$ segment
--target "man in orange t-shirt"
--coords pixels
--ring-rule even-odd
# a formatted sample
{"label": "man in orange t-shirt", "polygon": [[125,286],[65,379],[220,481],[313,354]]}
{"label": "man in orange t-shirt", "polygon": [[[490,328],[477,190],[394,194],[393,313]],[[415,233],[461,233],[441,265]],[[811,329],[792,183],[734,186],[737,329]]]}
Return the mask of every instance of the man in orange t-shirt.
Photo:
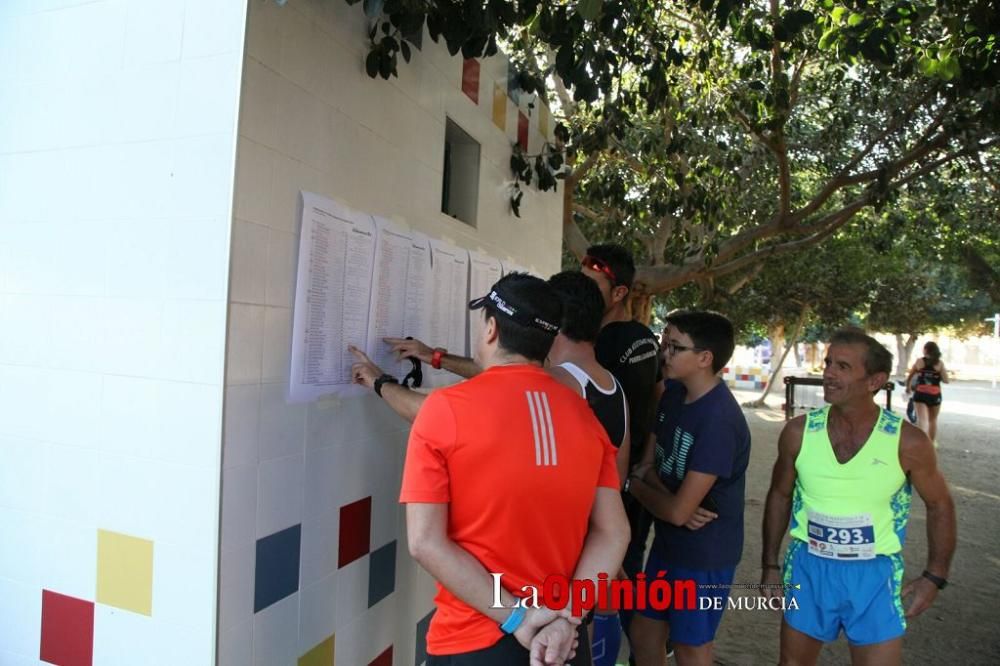
{"label": "man in orange t-shirt", "polygon": [[[572,621],[548,608],[516,604],[528,584],[541,591],[547,575],[596,581],[598,573],[617,573],[630,535],[620,496],[614,448],[584,399],[550,377],[541,367],[554,339],[561,316],[560,299],[543,280],[516,272],[499,280],[488,295],[469,303],[471,309],[483,308],[485,325],[475,345],[475,359],[486,370],[469,381],[431,393],[420,409],[409,437],[400,501],[405,503],[410,554],[438,580],[437,608],[427,636],[428,666],[480,666],[528,664],[529,652],[545,663],[562,664],[579,630]],[[584,632],[575,663],[589,663],[589,651]],[[494,607],[494,575],[501,574],[501,606]]]}

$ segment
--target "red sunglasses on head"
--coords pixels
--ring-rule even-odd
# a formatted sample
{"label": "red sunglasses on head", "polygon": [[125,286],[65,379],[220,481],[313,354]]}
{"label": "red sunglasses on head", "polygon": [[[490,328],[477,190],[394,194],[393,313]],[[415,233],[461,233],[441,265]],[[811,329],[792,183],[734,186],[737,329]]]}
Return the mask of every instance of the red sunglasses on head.
{"label": "red sunglasses on head", "polygon": [[612,284],[614,286],[618,284],[615,274],[611,267],[604,261],[598,258],[588,255],[582,259],[582,266],[599,272],[608,277]]}

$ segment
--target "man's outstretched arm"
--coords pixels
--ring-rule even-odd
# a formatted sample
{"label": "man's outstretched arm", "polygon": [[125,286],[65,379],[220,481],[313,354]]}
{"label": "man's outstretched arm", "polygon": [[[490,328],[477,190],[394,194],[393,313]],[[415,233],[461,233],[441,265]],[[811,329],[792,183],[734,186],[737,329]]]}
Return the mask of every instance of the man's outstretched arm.
{"label": "man's outstretched arm", "polygon": [[[403,418],[412,423],[428,394],[418,392],[398,384],[388,382],[381,385],[381,396],[394,411]],[[350,346],[349,351],[355,356],[356,360],[352,367],[352,377],[354,382],[373,390],[375,381],[384,374],[383,370],[374,364],[366,354],[355,347]]]}
{"label": "man's outstretched arm", "polygon": [[[434,349],[419,340],[414,339],[396,338],[387,337],[382,340],[391,346],[391,351],[396,354],[399,359],[413,357],[430,366],[433,358]],[[440,359],[441,368],[465,378],[470,378],[480,373],[482,369],[473,359],[444,352]]]}

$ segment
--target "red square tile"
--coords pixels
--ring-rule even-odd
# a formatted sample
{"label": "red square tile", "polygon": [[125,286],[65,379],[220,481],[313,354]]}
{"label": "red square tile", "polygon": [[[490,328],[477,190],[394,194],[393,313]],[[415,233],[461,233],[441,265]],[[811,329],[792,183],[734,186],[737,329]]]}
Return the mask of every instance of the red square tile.
{"label": "red square tile", "polygon": [[92,666],[93,660],[94,603],[49,591],[43,589],[40,652],[40,660],[61,666]]}
{"label": "red square tile", "polygon": [[465,59],[463,66],[462,90],[472,101],[478,105],[479,101],[480,67],[479,61],[474,58]]}
{"label": "red square tile", "polygon": [[340,512],[339,545],[338,568],[342,568],[359,558],[368,554],[370,550],[371,510],[372,505],[371,496],[341,507]]}
{"label": "red square tile", "polygon": [[528,141],[529,119],[524,113],[519,111],[518,114],[518,142],[524,152],[528,152]]}
{"label": "red square tile", "polygon": [[393,662],[393,646],[390,646],[373,660],[370,662],[369,666],[392,666]]}

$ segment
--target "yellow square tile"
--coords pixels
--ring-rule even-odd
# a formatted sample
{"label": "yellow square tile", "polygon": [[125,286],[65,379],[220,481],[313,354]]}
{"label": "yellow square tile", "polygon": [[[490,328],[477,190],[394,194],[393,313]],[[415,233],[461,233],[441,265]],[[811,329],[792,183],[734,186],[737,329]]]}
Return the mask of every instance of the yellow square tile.
{"label": "yellow square tile", "polygon": [[506,93],[500,86],[495,84],[494,88],[492,118],[495,125],[502,130],[506,131],[506,123],[507,97]]}
{"label": "yellow square tile", "polygon": [[334,658],[335,636],[332,636],[317,645],[298,659],[297,666],[334,666]]}
{"label": "yellow square tile", "polygon": [[153,547],[152,541],[110,531],[98,529],[97,546],[97,581],[96,602],[141,614],[151,616],[152,612]]}

